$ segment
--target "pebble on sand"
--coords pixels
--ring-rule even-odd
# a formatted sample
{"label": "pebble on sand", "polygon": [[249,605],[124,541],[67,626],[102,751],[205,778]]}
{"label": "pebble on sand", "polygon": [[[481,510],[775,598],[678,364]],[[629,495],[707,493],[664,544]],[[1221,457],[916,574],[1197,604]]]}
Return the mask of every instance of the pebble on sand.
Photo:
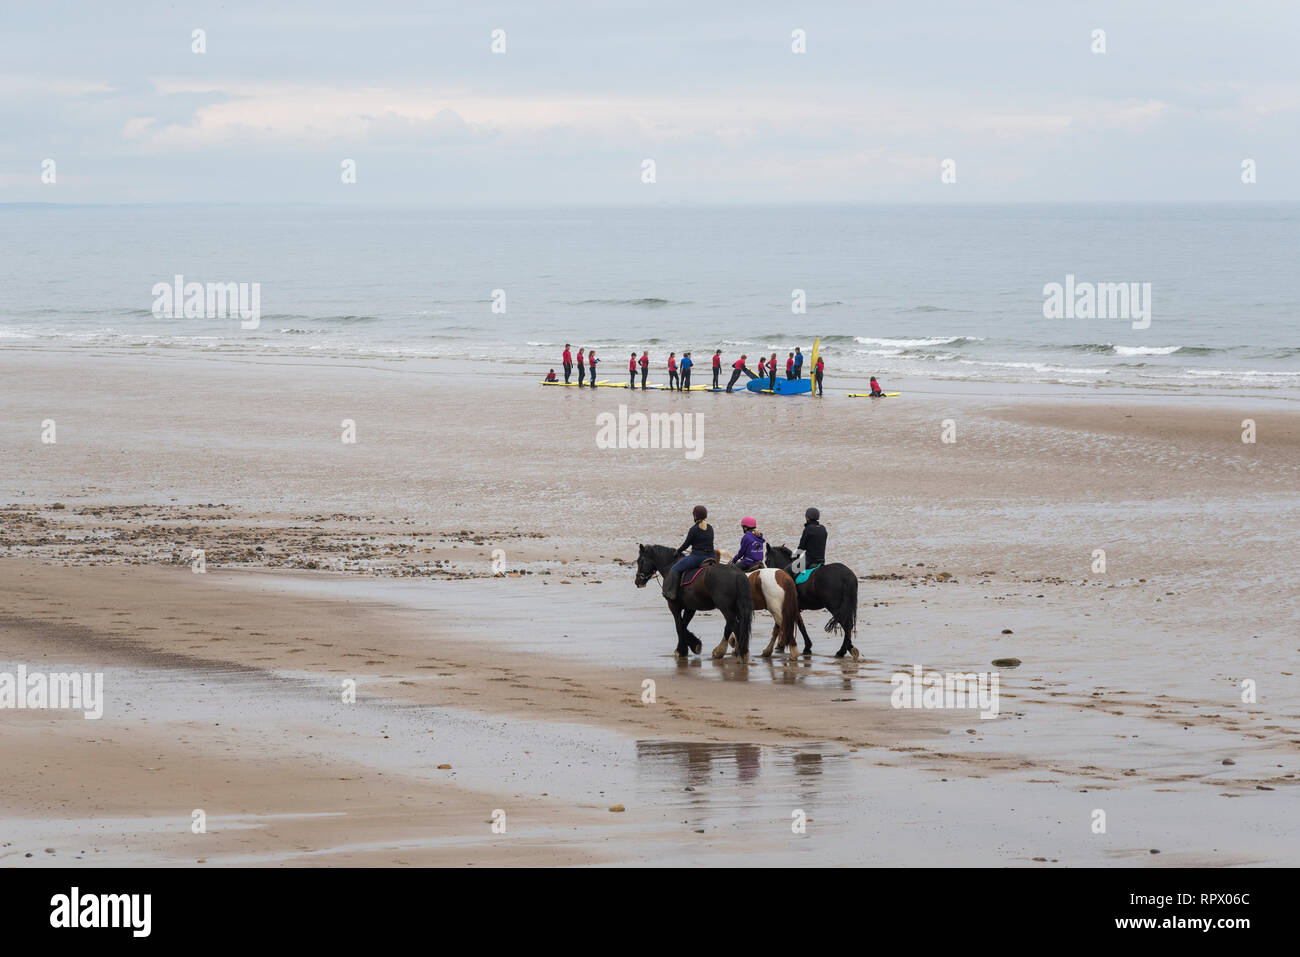
{"label": "pebble on sand", "polygon": [[1020,666],[1022,662],[1020,659],[1012,657],[1013,658],[1004,658],[994,659],[991,663],[993,666],[1003,668],[1014,668]]}
{"label": "pebble on sand", "polygon": [[441,764],[436,767],[440,770],[448,770],[453,767],[449,764]]}
{"label": "pebble on sand", "polygon": [[625,812],[625,807],[621,802],[612,806],[607,809],[611,812]]}

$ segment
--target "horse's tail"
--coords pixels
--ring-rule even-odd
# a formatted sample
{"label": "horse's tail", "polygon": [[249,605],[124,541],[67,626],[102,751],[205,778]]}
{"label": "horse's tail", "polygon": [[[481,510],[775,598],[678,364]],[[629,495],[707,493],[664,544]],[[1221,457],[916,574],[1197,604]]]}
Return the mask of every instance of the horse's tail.
{"label": "horse's tail", "polygon": [[[850,636],[856,633],[856,620],[858,609],[858,580],[856,575],[846,568],[848,575],[848,586],[845,598],[845,604],[841,606],[841,611],[847,625],[846,634]],[[841,622],[836,614],[832,614],[825,626],[825,632],[832,633],[841,629]]]}
{"label": "horse's tail", "polygon": [[749,644],[754,606],[749,577],[742,572],[738,576],[739,581],[737,592],[735,608],[739,632],[737,636],[738,648],[748,649]]}

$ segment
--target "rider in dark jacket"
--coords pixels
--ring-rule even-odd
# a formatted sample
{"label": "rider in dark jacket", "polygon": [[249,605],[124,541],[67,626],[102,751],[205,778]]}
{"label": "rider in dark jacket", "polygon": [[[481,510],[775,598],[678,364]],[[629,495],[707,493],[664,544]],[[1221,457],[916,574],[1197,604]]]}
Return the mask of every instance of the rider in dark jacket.
{"label": "rider in dark jacket", "polygon": [[707,522],[707,508],[699,504],[692,510],[695,523],[688,532],[684,541],[677,552],[690,551],[673,565],[665,581],[663,592],[665,598],[672,600],[678,597],[679,583],[684,572],[698,567],[708,560],[716,558],[714,543],[714,530]]}
{"label": "rider in dark jacket", "polygon": [[798,550],[803,553],[805,569],[811,569],[825,562],[825,554],[827,538],[827,529],[819,523],[820,514],[817,508],[807,508],[805,515],[806,521],[801,538],[798,544]]}

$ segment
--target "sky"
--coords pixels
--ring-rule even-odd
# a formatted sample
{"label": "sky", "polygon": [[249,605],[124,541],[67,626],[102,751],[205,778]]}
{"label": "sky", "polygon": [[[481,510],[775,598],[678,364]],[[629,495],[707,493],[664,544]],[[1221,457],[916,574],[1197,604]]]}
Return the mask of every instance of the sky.
{"label": "sky", "polygon": [[[0,12],[0,202],[117,203],[282,203],[524,206],[740,203],[1211,201],[1300,201],[1300,2],[1131,0],[1124,2],[698,2],[337,2],[4,2]],[[1255,183],[1241,182],[1246,160],[1254,161]],[[803,31],[807,52],[794,53],[794,31]],[[194,52],[194,30],[204,30],[205,53]],[[493,52],[493,31],[504,32],[504,52]],[[344,162],[355,163],[355,182],[344,182]]]}

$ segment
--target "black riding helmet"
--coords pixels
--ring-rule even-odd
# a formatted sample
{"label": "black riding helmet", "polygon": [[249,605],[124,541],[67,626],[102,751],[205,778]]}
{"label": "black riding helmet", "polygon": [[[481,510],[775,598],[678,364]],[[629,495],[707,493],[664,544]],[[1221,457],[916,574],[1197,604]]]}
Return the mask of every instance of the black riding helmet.
{"label": "black riding helmet", "polygon": [[805,518],[807,522],[814,522],[819,521],[820,513],[818,509],[814,507],[809,507],[805,513]]}

